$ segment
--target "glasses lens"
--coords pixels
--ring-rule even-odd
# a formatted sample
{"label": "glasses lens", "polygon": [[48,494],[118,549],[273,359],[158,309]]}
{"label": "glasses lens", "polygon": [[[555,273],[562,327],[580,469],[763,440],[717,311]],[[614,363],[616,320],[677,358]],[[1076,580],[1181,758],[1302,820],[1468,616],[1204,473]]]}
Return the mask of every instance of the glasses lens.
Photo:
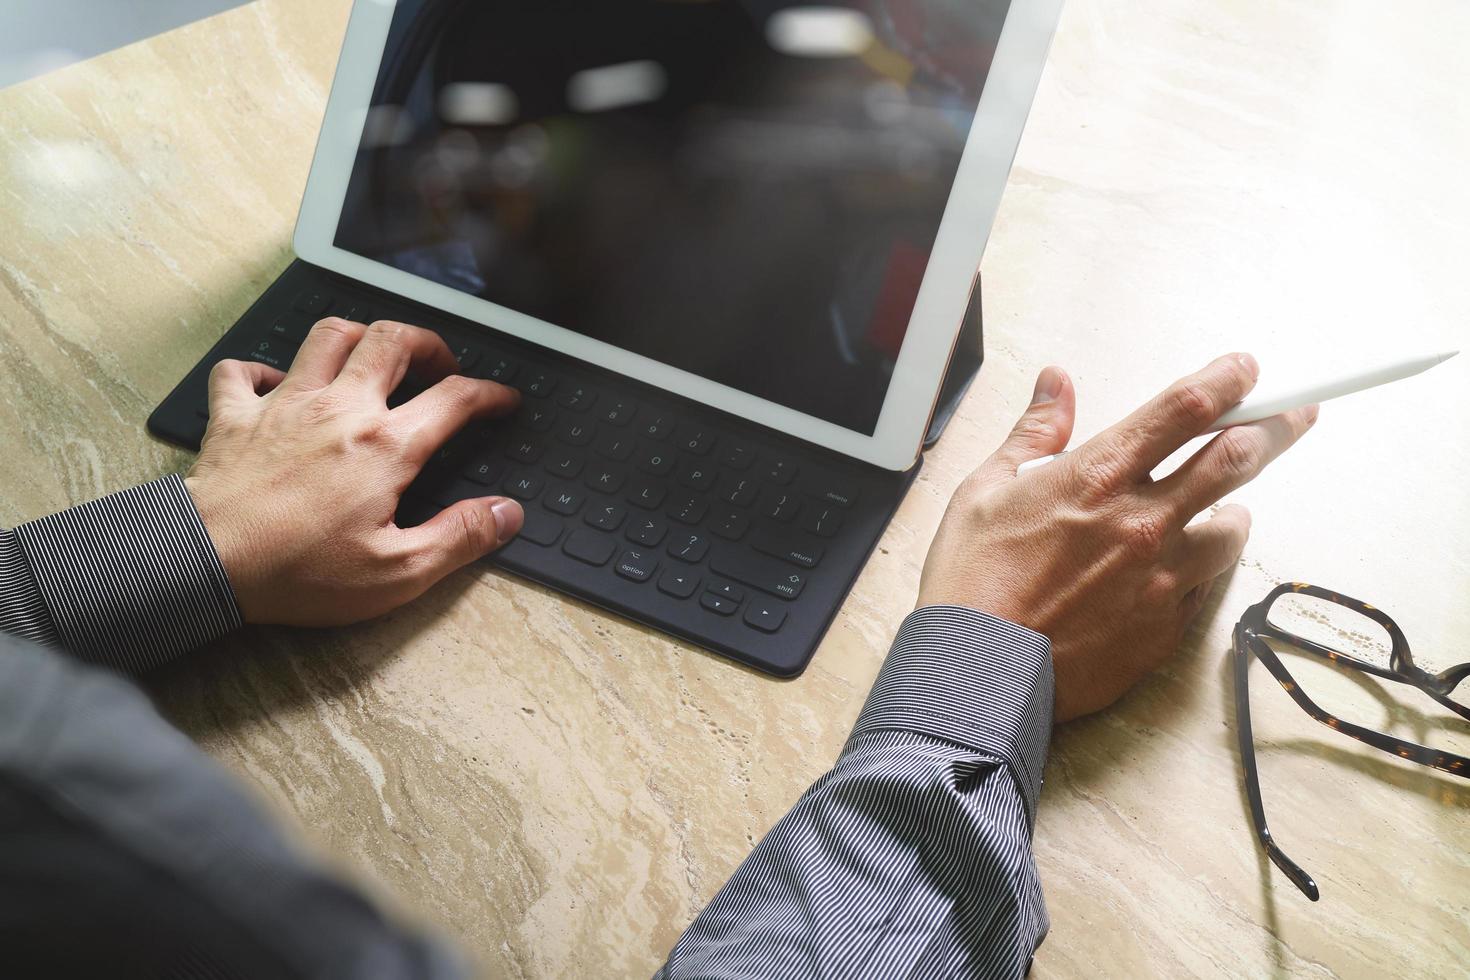
{"label": "glasses lens", "polygon": [[1286,593],[1276,599],[1269,609],[1267,619],[1275,627],[1291,635],[1305,639],[1373,666],[1390,668],[1392,641],[1386,629],[1373,619],[1349,607],[1313,596],[1297,593]]}

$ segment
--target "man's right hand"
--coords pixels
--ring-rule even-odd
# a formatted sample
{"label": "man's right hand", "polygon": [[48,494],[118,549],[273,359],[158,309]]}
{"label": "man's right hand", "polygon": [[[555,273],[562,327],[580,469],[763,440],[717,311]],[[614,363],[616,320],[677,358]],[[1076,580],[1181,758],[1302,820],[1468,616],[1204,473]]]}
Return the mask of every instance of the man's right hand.
{"label": "man's right hand", "polygon": [[[185,483],[226,569],[246,621],[298,625],[340,625],[380,615],[418,596],[445,575],[501,546],[519,531],[524,515],[516,501],[492,496],[461,501],[419,527],[402,529],[393,520],[403,492],[441,445],[470,421],[507,414],[519,404],[519,393],[494,382],[464,377],[444,340],[428,330],[387,320],[365,325],[331,317],[313,327],[287,374],[258,363],[226,360],[215,366],[210,377],[210,421],[200,455]],[[390,410],[387,400],[409,371],[432,386],[403,405]]]}
{"label": "man's right hand", "polygon": [[1239,505],[1222,506],[1206,521],[1188,527],[1196,516],[1251,479],[1302,436],[1318,418],[1316,405],[1223,431],[1168,477],[1154,483],[1149,473],[1188,441],[1207,432],[1218,418],[1253,388],[1259,371],[1253,357],[1242,354],[1220,357],[1198,373],[1178,381],[1126,419],[1055,462],[1017,476],[1019,464],[1063,450],[1072,436],[1076,394],[1065,372],[1050,366],[1039,376],[1032,403],[1004,444],[959,487],[928,554],[918,603],[967,605],[1033,629],[1051,639],[1056,683],[1056,721],[1063,721],[1104,708],[1175,651],[1188,625],[1199,612],[1214,581],[1237,562],[1249,534],[1249,513]]}

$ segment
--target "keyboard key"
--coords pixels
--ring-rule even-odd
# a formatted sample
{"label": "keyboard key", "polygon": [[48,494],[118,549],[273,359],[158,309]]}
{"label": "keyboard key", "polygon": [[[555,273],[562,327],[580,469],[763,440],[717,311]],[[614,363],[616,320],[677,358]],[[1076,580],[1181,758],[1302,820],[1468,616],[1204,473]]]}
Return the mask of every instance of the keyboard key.
{"label": "keyboard key", "polygon": [[558,426],[556,434],[559,439],[573,446],[584,446],[589,444],[592,440],[594,432],[593,426],[583,420],[572,418],[568,418]]}
{"label": "keyboard key", "polygon": [[651,408],[645,408],[639,414],[638,421],[635,427],[637,433],[647,438],[658,441],[666,439],[673,426],[672,416]]}
{"label": "keyboard key", "polygon": [[529,474],[521,473],[511,474],[505,484],[506,492],[511,496],[523,501],[533,500],[540,495],[544,485],[542,480]]}
{"label": "keyboard key", "polygon": [[594,445],[594,450],[601,455],[611,459],[620,461],[628,459],[634,448],[634,442],[631,436],[617,431],[604,429]]}
{"label": "keyboard key", "polygon": [[248,353],[248,359],[274,367],[284,371],[288,370],[297,350],[296,346],[280,338],[271,338],[257,341]]}
{"label": "keyboard key", "polygon": [[803,490],[824,503],[832,503],[844,508],[850,507],[857,500],[858,492],[850,479],[842,478],[821,470],[812,470],[806,474],[800,484]]}
{"label": "keyboard key", "polygon": [[580,454],[571,452],[558,450],[549,455],[546,464],[546,469],[555,475],[567,479],[575,479],[582,470],[585,464],[584,459]]}
{"label": "keyboard key", "polygon": [[788,564],[738,548],[723,547],[714,552],[711,559],[711,567],[714,572],[785,599],[794,599],[799,596],[807,581],[806,574]]}
{"label": "keyboard key", "polygon": [[590,508],[583,519],[590,525],[606,531],[616,531],[622,524],[626,517],[626,510],[618,505],[605,504]]}
{"label": "keyboard key", "polygon": [[549,492],[544,501],[544,505],[553,512],[568,516],[572,516],[580,510],[585,499],[584,495],[574,490],[563,488]]}
{"label": "keyboard key", "polygon": [[730,503],[743,507],[749,506],[756,498],[758,488],[754,479],[748,478],[730,478],[725,481],[720,492],[720,496]]}
{"label": "keyboard key", "polygon": [[624,552],[618,561],[615,570],[621,576],[639,582],[646,581],[652,577],[658,566],[656,558],[648,551],[631,549]]}
{"label": "keyboard key", "polygon": [[329,295],[324,291],[317,289],[309,289],[302,292],[297,298],[294,305],[295,310],[314,317],[324,315],[331,302]]}
{"label": "keyboard key", "polygon": [[687,487],[697,490],[708,490],[712,487],[715,477],[715,471],[708,466],[696,461],[689,461],[680,467],[678,478],[680,483]]}
{"label": "keyboard key", "polygon": [[790,522],[796,515],[800,506],[800,499],[795,493],[769,488],[762,493],[757,511],[767,517],[783,522]]}
{"label": "keyboard key", "polygon": [[677,598],[689,598],[698,587],[700,580],[691,570],[674,567],[667,570],[659,580],[658,585],[659,590]]}
{"label": "keyboard key", "polygon": [[746,534],[749,528],[749,520],[742,512],[728,508],[721,508],[716,511],[711,521],[710,528],[714,534],[731,541],[738,541]]}
{"label": "keyboard key", "polygon": [[667,533],[668,527],[663,521],[655,517],[645,517],[641,516],[629,523],[626,534],[629,540],[651,547],[657,547]]}
{"label": "keyboard key", "polygon": [[671,537],[668,552],[671,556],[690,563],[699,563],[708,551],[709,544],[708,539],[696,533],[681,531]]}
{"label": "keyboard key", "polygon": [[544,547],[550,547],[558,541],[564,528],[560,519],[544,511],[532,508],[525,511],[523,526],[516,539],[523,539]]}
{"label": "keyboard key", "polygon": [[733,602],[740,603],[745,597],[745,591],[739,586],[727,581],[715,580],[708,585],[707,590],[712,593],[728,599]]}
{"label": "keyboard key", "polygon": [[639,453],[636,458],[636,464],[640,470],[655,476],[665,476],[671,471],[674,464],[673,454],[665,449],[655,448],[645,450]]}
{"label": "keyboard key", "polygon": [[550,430],[555,420],[555,413],[551,409],[536,405],[531,405],[520,414],[523,424],[532,431],[544,432]]}
{"label": "keyboard key", "polygon": [[632,484],[627,498],[630,503],[646,509],[653,510],[658,509],[665,498],[667,491],[663,484],[643,477],[636,477]]}
{"label": "keyboard key", "polygon": [[797,466],[789,460],[770,457],[763,460],[758,470],[765,479],[772,483],[782,486],[790,484],[797,472]]}
{"label": "keyboard key", "polygon": [[599,401],[596,412],[597,417],[600,421],[617,426],[626,426],[632,420],[635,410],[633,401],[611,394],[605,394]]}
{"label": "keyboard key", "polygon": [[471,341],[463,341],[446,338],[462,373],[470,373],[483,355],[483,349],[478,343]]}
{"label": "keyboard key", "polygon": [[762,528],[751,537],[750,546],[760,552],[806,568],[816,567],[825,550],[816,540],[803,535],[780,531],[772,528]]}
{"label": "keyboard key", "polygon": [[272,336],[293,344],[299,344],[303,342],[316,322],[312,317],[295,313],[288,313],[278,317],[272,326],[271,331]]}
{"label": "keyboard key", "polygon": [[714,435],[707,429],[697,426],[685,424],[680,426],[675,438],[675,445],[681,450],[702,456],[708,454],[714,443]]}
{"label": "keyboard key", "polygon": [[605,565],[612,557],[616,549],[615,540],[610,536],[591,529],[578,529],[571,532],[563,545],[563,551],[568,555],[579,560],[595,566]]}
{"label": "keyboard key", "polygon": [[485,378],[504,384],[509,384],[514,378],[518,371],[518,366],[515,362],[505,358],[492,357],[482,373]]}
{"label": "keyboard key", "polygon": [[706,592],[701,598],[701,606],[721,615],[733,615],[739,604],[714,594]]}
{"label": "keyboard key", "polygon": [[365,324],[369,324],[376,320],[375,309],[359,301],[348,300],[335,303],[330,314],[349,321]]}
{"label": "keyboard key", "polygon": [[703,497],[691,495],[685,495],[673,499],[668,515],[683,523],[692,525],[697,524],[703,519],[708,509],[707,503]]}
{"label": "keyboard key", "polygon": [[731,469],[738,470],[744,470],[750,466],[755,458],[755,452],[749,445],[733,440],[727,441],[720,457],[721,464]]}
{"label": "keyboard key", "polygon": [[822,537],[830,538],[835,535],[842,525],[842,517],[836,508],[826,506],[818,503],[805,509],[801,524],[804,530]]}
{"label": "keyboard key", "polygon": [[595,390],[585,386],[577,385],[563,391],[556,399],[558,406],[577,412],[587,411],[595,401],[597,396]]}
{"label": "keyboard key", "polygon": [[542,398],[552,396],[559,383],[559,379],[554,375],[541,371],[534,371],[522,388],[523,392],[534,397]]}
{"label": "keyboard key", "polygon": [[758,630],[769,633],[774,633],[782,626],[787,616],[787,611],[777,602],[762,597],[753,600],[746,609],[743,618],[746,624]]}
{"label": "keyboard key", "polygon": [[485,486],[492,486],[498,483],[506,471],[504,465],[498,460],[473,462],[465,472],[465,476],[474,481]]}
{"label": "keyboard key", "polygon": [[623,468],[614,464],[598,464],[590,467],[583,482],[591,489],[609,494],[617,494],[626,481],[626,473]]}
{"label": "keyboard key", "polygon": [[513,458],[526,463],[535,463],[540,459],[544,451],[542,444],[534,440],[528,439],[517,439],[511,441],[506,448],[506,454]]}

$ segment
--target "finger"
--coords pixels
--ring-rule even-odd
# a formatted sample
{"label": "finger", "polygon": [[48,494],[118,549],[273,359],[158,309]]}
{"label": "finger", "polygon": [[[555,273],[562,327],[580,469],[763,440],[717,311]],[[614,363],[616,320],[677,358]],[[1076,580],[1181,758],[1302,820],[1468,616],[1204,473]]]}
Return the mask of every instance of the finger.
{"label": "finger", "polygon": [[1220,433],[1174,472],[1156,484],[1151,490],[1167,507],[1176,521],[1185,522],[1231,492],[1254,479],[1264,468],[1305,434],[1315,422],[1319,407],[1312,405],[1258,422],[1232,427]]}
{"label": "finger", "polygon": [[494,382],[456,375],[446,378],[392,411],[391,415],[397,423],[406,426],[406,443],[410,457],[415,466],[421,466],[451,437],[472,420],[503,416],[514,410],[520,403],[521,396],[516,390]]}
{"label": "finger", "polygon": [[519,532],[524,520],[524,512],[518,503],[507,498],[485,497],[460,501],[442,511],[428,522],[402,532],[409,537],[410,549],[421,557],[422,585],[427,588],[453,571],[490,553],[509,541]]}
{"label": "finger", "polygon": [[290,387],[314,390],[327,386],[338,377],[350,355],[362,340],[367,327],[362,324],[336,317],[330,317],[317,322],[308,334],[291,365],[287,378]]}
{"label": "finger", "polygon": [[1184,528],[1180,540],[1177,574],[1180,584],[1186,591],[1186,598],[1201,585],[1212,581],[1235,566],[1243,552],[1248,539],[1251,525],[1251,517],[1248,509],[1236,504],[1230,504],[1219,508],[1207,521]]}
{"label": "finger", "polygon": [[1207,432],[1222,414],[1237,403],[1254,387],[1259,370],[1254,358],[1247,354],[1231,354],[1216,359],[1199,372],[1181,379],[1124,419],[1085,444],[1078,452],[1084,463],[1100,463],[1122,482],[1135,482],[1145,477],[1165,459],[1191,439]]}
{"label": "finger", "polygon": [[227,359],[219,362],[211,369],[208,380],[208,405],[212,417],[258,400],[260,396],[269,392],[279,385],[285,377],[284,373],[277,369],[258,362]]}
{"label": "finger", "polygon": [[1180,604],[1179,637],[1181,642],[1188,628],[1199,615],[1219,580],[1218,578],[1212,578],[1200,584],[1186,593]]}
{"label": "finger", "polygon": [[1065,371],[1055,366],[1048,366],[1038,375],[1031,402],[1006,439],[981,468],[986,476],[1001,479],[1015,476],[1018,467],[1026,461],[1062,452],[1070,440],[1075,420],[1075,388]]}
{"label": "finger", "polygon": [[339,376],[339,381],[361,391],[376,401],[386,402],[388,395],[396,389],[410,369],[427,384],[433,384],[459,371],[458,363],[444,340],[433,331],[394,321],[377,321],[368,327],[362,340],[351,353]]}

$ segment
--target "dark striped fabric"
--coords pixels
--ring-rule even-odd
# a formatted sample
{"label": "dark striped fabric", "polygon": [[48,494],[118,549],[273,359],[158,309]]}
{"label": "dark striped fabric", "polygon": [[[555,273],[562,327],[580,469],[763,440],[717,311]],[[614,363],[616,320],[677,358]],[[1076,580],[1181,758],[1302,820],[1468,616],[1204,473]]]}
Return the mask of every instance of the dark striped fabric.
{"label": "dark striped fabric", "polygon": [[658,980],[809,977],[838,978],[1016,977],[1024,974],[1049,925],[1030,843],[1052,718],[1053,681],[1049,642],[1037,633],[964,607],[927,607],[908,616],[841,756],[758,845],[676,944]]}
{"label": "dark striped fabric", "polygon": [[79,658],[137,674],[238,627],[243,621],[228,578],[180,476],[174,475],[0,533],[0,627],[10,633],[66,649]]}
{"label": "dark striped fabric", "polygon": [[37,584],[14,532],[0,528],[0,632],[50,647],[60,646],[55,628]]}

